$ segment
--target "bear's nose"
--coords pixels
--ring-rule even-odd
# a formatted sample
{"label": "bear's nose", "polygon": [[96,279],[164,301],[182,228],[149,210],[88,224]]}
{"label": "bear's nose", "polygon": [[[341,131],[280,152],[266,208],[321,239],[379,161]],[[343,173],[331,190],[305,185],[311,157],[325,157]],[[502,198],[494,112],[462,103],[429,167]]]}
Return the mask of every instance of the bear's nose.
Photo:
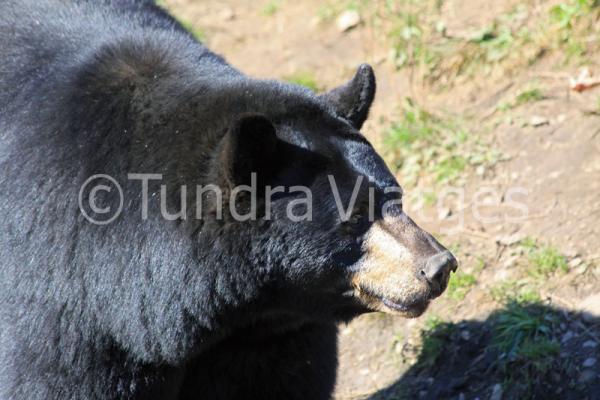
{"label": "bear's nose", "polygon": [[448,251],[443,251],[429,258],[426,263],[424,268],[420,272],[421,276],[431,284],[435,286],[441,287],[446,276],[452,271],[456,271],[457,267],[457,262],[454,256]]}

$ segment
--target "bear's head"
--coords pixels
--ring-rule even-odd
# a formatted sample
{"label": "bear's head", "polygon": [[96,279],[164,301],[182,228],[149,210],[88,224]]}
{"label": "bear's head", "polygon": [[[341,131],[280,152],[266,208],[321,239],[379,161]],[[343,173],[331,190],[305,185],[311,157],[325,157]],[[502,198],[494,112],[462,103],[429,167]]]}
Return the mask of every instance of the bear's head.
{"label": "bear's head", "polygon": [[[430,302],[445,290],[451,272],[457,269],[456,259],[433,236],[422,229],[403,211],[402,190],[382,159],[359,131],[367,116],[375,94],[375,79],[371,66],[363,65],[348,83],[317,97],[293,86],[274,86],[271,105],[238,114],[218,146],[214,170],[231,192],[242,186],[245,193],[234,200],[235,219],[226,209],[220,232],[228,232],[228,244],[222,251],[245,248],[245,253],[240,262],[249,280],[259,277],[260,293],[268,293],[263,302],[256,300],[261,309],[272,314],[295,314],[304,318],[347,319],[364,312],[377,310],[414,318],[422,314]],[[252,219],[248,213],[253,209],[256,213]],[[210,243],[222,243],[222,237]]]}

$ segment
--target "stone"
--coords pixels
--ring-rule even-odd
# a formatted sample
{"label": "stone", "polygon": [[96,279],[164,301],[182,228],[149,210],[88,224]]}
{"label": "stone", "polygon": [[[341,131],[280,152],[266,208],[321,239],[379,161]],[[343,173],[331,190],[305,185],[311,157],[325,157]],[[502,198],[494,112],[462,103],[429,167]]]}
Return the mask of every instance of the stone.
{"label": "stone", "polygon": [[575,336],[573,332],[572,331],[568,331],[563,335],[561,339],[561,343],[565,343],[571,339]]}
{"label": "stone", "polygon": [[501,400],[503,392],[501,384],[495,384],[492,389],[492,393],[490,397],[490,400]]}
{"label": "stone", "polygon": [[336,21],[336,26],[340,32],[345,32],[355,27],[360,24],[361,20],[360,14],[354,10],[346,10],[340,14]]}
{"label": "stone", "polygon": [[596,364],[597,360],[596,358],[590,357],[585,360],[582,365],[584,366],[582,367],[588,368],[593,366]]}
{"label": "stone", "polygon": [[535,115],[531,117],[529,121],[529,125],[533,127],[538,127],[549,124],[549,122],[548,118],[541,116],[535,116]]}
{"label": "stone", "polygon": [[591,369],[584,369],[580,374],[578,380],[579,383],[584,384],[592,382],[597,378],[597,375],[595,371]]}
{"label": "stone", "polygon": [[593,294],[584,299],[580,304],[580,310],[583,314],[583,319],[587,321],[591,321],[595,318],[600,318],[600,294]]}

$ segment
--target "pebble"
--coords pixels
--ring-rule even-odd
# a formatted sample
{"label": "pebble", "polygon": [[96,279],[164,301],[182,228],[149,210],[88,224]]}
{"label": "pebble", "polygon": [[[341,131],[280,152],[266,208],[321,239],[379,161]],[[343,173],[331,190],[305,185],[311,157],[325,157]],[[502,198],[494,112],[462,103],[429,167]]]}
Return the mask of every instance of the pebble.
{"label": "pebble", "polygon": [[582,344],[583,348],[593,348],[597,347],[597,345],[599,344],[592,340],[588,340]]}
{"label": "pebble", "polygon": [[[502,267],[505,268],[510,268],[515,266],[519,258],[518,256],[511,256],[502,262]],[[500,274],[496,273],[495,279],[500,280],[502,280],[508,278],[507,274],[509,273],[506,271],[498,271],[499,273],[501,272],[506,274],[504,276]]]}
{"label": "pebble", "polygon": [[589,383],[595,380],[597,375],[595,371],[591,369],[584,369],[580,374],[578,380],[579,383],[584,384]]}
{"label": "pebble", "polygon": [[452,214],[452,212],[450,208],[448,207],[443,207],[439,209],[438,210],[438,219],[440,220],[444,220],[451,216]]}
{"label": "pebble", "polygon": [[580,304],[581,310],[583,314],[583,319],[589,322],[593,321],[594,318],[600,318],[600,294],[593,294],[584,299]]}
{"label": "pebble", "polygon": [[220,13],[220,18],[224,21],[230,21],[234,19],[235,19],[235,13],[233,9],[228,7],[228,8],[223,9]]}
{"label": "pebble", "polygon": [[585,360],[582,365],[587,368],[595,365],[597,360],[596,358],[590,357]]}
{"label": "pebble", "polygon": [[349,30],[357,26],[361,21],[360,15],[357,11],[353,10],[347,10],[340,14],[336,21],[336,26],[340,32],[344,32]]}
{"label": "pebble", "polygon": [[529,125],[531,125],[533,127],[537,127],[550,124],[549,123],[549,121],[547,118],[540,116],[532,116],[530,120],[529,121]]}
{"label": "pebble", "polygon": [[502,390],[502,386],[501,384],[497,384],[493,386],[492,393],[490,397],[490,400],[501,400],[502,398],[503,391]]}
{"label": "pebble", "polygon": [[525,238],[525,234],[524,234],[520,232],[517,232],[510,235],[508,235],[496,237],[496,242],[502,245],[507,246],[511,246],[518,243],[519,242],[523,239]]}
{"label": "pebble", "polygon": [[565,343],[571,339],[575,336],[573,332],[572,331],[568,331],[563,335],[561,339],[561,343]]}
{"label": "pebble", "polygon": [[571,268],[575,268],[582,264],[583,261],[582,260],[580,257],[576,257],[569,261],[569,265]]}

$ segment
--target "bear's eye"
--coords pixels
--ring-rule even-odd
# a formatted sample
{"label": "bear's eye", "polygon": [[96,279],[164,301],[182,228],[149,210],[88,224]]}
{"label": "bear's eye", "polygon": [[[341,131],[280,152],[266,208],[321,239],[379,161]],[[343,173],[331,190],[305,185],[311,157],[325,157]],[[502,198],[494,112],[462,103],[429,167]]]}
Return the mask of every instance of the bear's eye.
{"label": "bear's eye", "polygon": [[349,219],[346,223],[350,225],[357,225],[361,223],[363,219],[363,215],[359,213],[354,213]]}
{"label": "bear's eye", "polygon": [[354,235],[358,234],[364,230],[368,229],[368,213],[355,212],[348,220],[343,222],[342,225],[343,229],[346,233]]}

